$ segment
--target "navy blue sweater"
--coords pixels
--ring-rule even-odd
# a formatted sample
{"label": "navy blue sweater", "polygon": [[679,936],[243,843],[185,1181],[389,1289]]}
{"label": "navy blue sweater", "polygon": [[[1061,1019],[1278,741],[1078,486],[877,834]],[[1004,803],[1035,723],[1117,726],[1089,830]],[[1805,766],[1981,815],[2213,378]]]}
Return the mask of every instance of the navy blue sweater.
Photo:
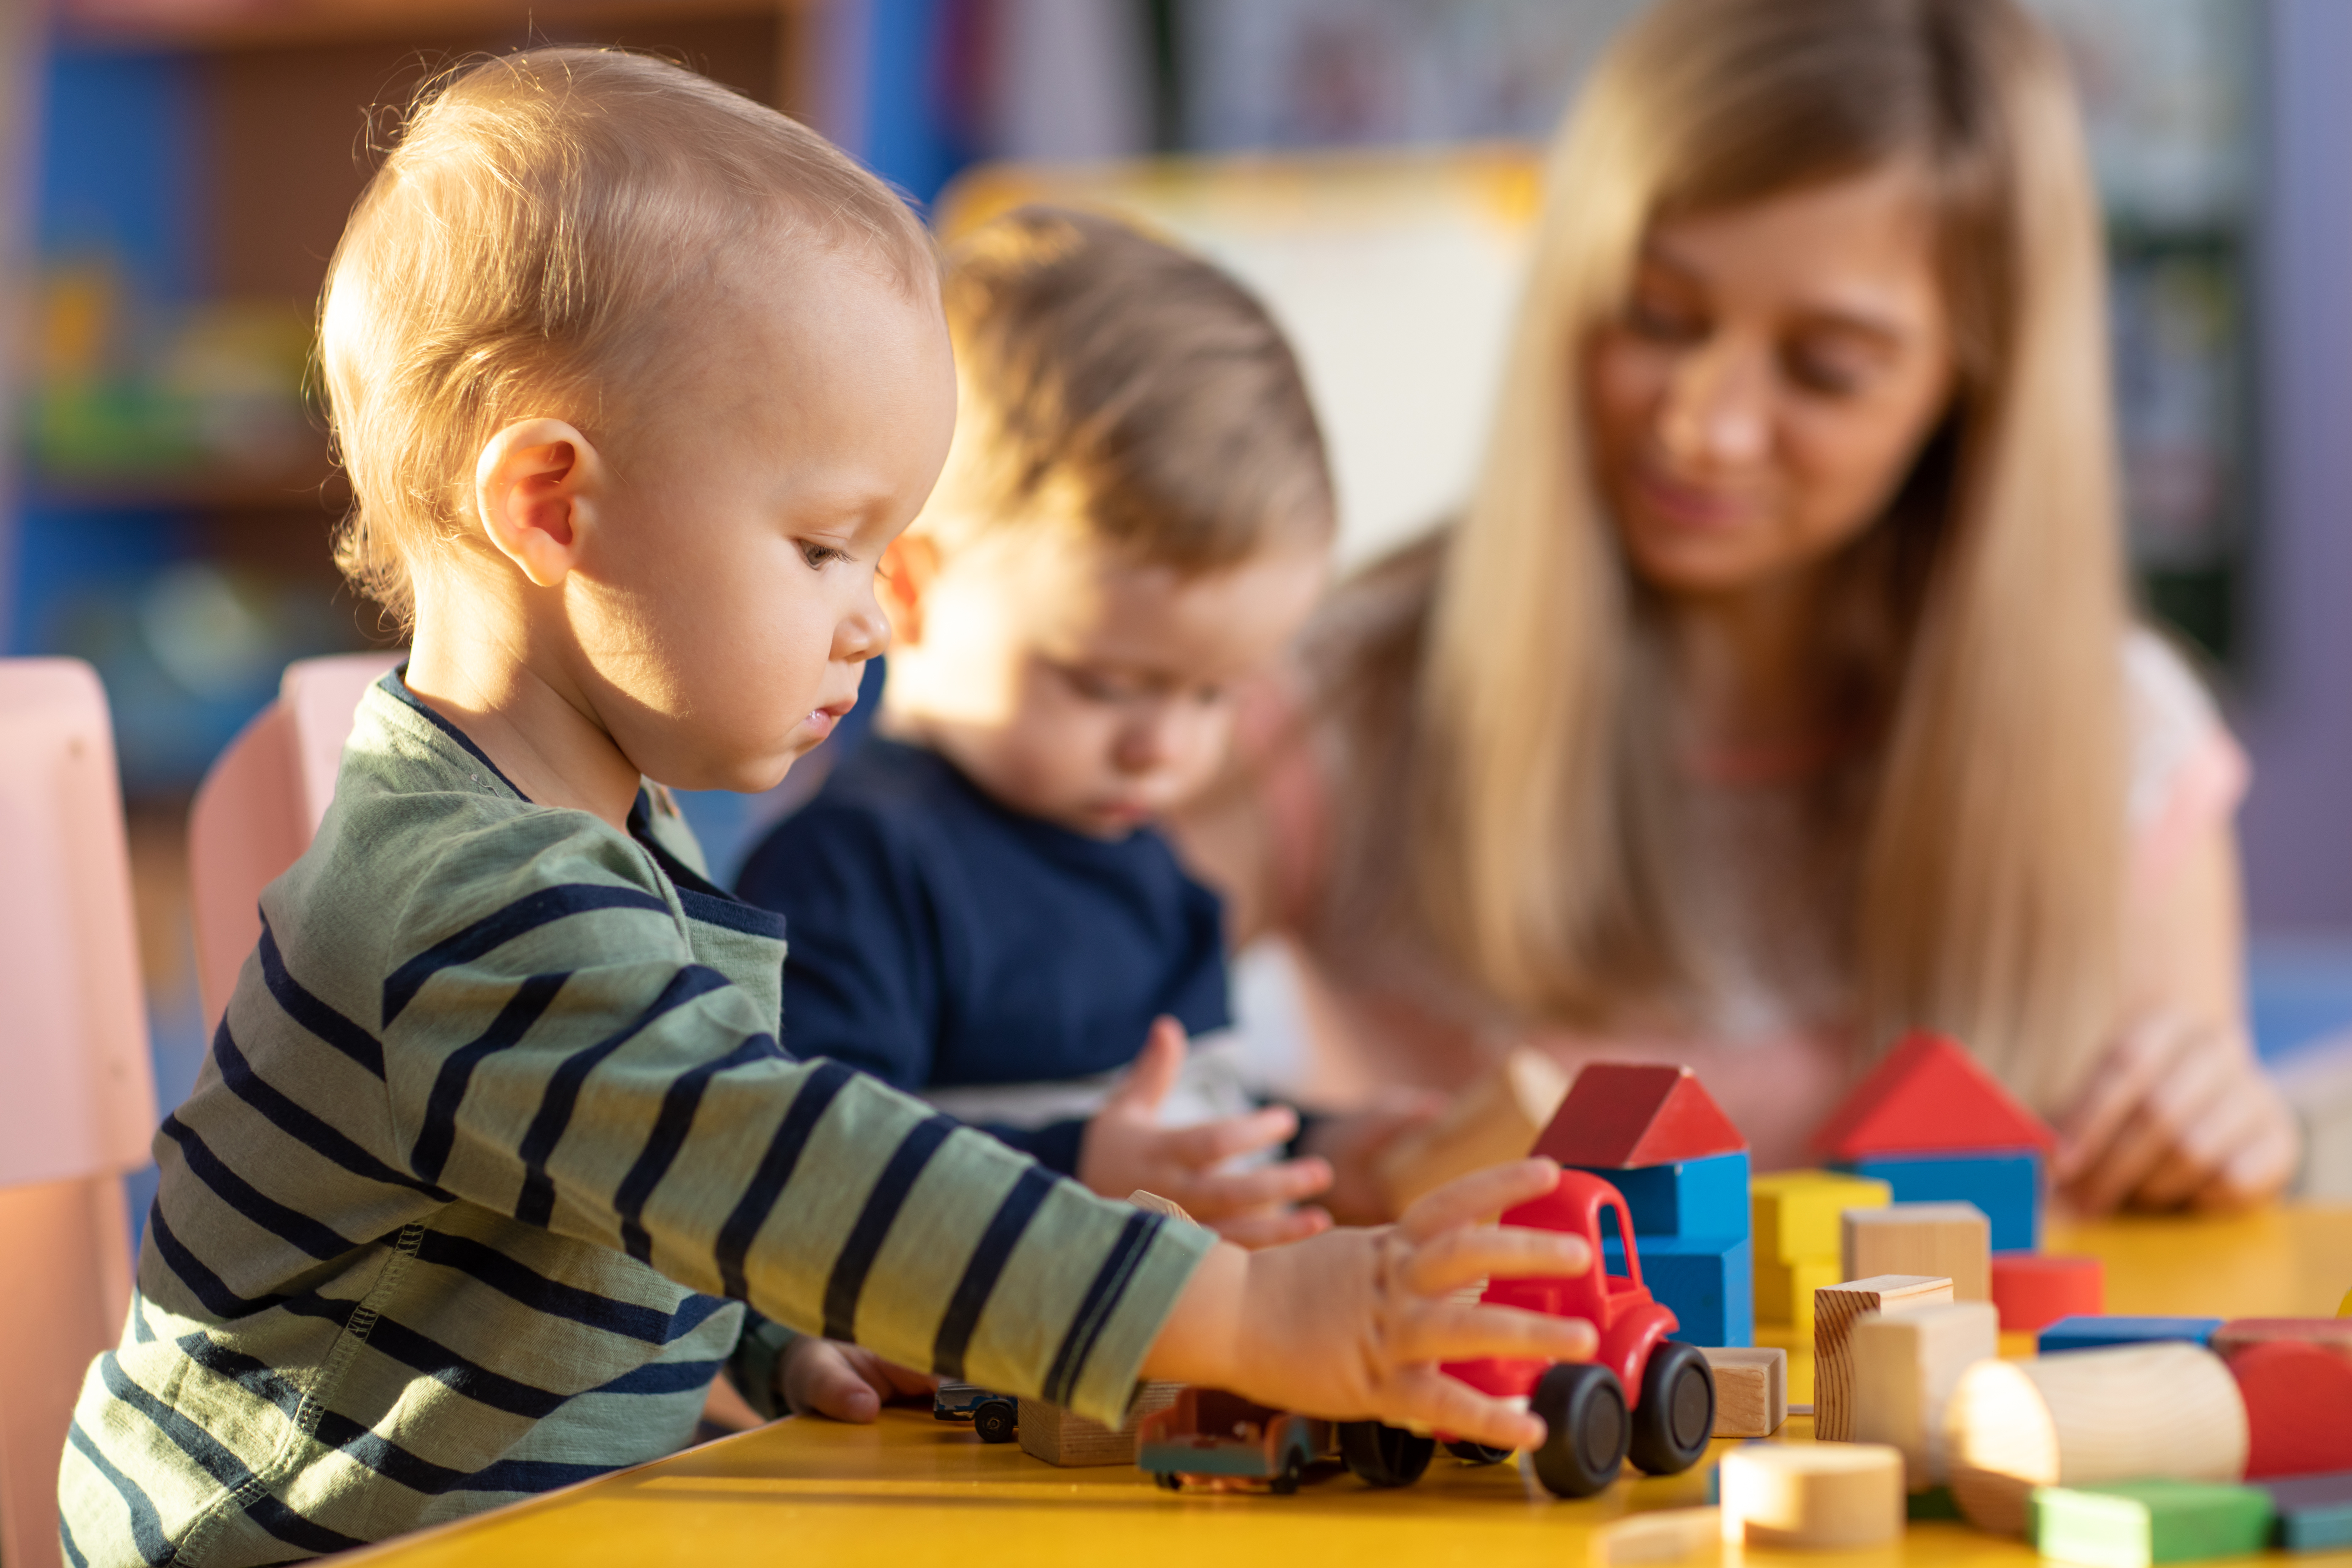
{"label": "navy blue sweater", "polygon": [[[831,1057],[916,1094],[938,1087],[1037,1083],[1088,1078],[1125,1067],[1141,1048],[1153,1017],[1171,1013],[1195,1035],[1230,1023],[1220,900],[1183,871],[1164,838],[1146,827],[1116,841],[1098,840],[1010,810],[988,797],[935,752],[876,737],[847,754],[808,805],[774,829],[751,856],[738,881],[740,896],[786,916],[783,1047],[797,1058]],[[1082,1122],[1068,1121],[1036,1130],[989,1129],[1066,1174],[1075,1169]]]}

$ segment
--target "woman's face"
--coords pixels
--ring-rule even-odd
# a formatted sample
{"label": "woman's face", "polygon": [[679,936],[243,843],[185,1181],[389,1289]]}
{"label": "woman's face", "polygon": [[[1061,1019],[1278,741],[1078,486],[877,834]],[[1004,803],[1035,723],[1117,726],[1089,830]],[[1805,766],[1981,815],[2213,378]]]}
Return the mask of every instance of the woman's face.
{"label": "woman's face", "polygon": [[1710,595],[1744,590],[1825,558],[1881,514],[1951,400],[1955,376],[1949,322],[1934,264],[1932,227],[1915,174],[1899,166],[1729,209],[1661,221],[1644,238],[1624,310],[1589,340],[1582,371],[1596,475],[1634,570],[1670,595]]}

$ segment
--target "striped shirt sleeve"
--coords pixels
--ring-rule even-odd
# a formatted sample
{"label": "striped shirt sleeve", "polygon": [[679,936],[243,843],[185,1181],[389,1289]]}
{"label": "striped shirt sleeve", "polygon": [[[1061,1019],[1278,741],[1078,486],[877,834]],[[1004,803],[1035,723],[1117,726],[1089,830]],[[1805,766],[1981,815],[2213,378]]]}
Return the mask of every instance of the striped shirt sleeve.
{"label": "striped shirt sleeve", "polygon": [[574,814],[542,813],[467,837],[443,856],[397,921],[373,1029],[383,1041],[393,1135],[415,1179],[560,1235],[623,1250],[691,1289],[739,1299],[782,1325],[862,1343],[895,1362],[1061,1404],[1114,1425],[1123,1416],[1146,1352],[1211,1238],[1100,1198],[910,1098],[830,1060],[794,1061],[778,1047],[773,1012],[692,955],[678,895],[635,847],[581,815],[576,833],[551,836],[548,823]]}

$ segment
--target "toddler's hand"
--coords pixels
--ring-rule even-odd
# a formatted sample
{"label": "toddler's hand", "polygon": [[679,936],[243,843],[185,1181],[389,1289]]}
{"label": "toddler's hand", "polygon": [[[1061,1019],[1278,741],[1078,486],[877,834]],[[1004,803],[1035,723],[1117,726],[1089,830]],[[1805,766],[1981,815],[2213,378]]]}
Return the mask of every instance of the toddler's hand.
{"label": "toddler's hand", "polygon": [[1444,1112],[1446,1097],[1426,1089],[1389,1090],[1364,1110],[1344,1115],[1317,1119],[1302,1143],[1303,1152],[1328,1159],[1335,1173],[1331,1187],[1323,1196],[1323,1205],[1341,1225],[1373,1225],[1395,1220],[1390,1193],[1377,1168],[1381,1158],[1398,1138],[1432,1123]]}
{"label": "toddler's hand", "polygon": [[892,1364],[863,1347],[807,1335],[795,1338],[787,1347],[775,1373],[776,1386],[787,1409],[795,1415],[819,1414],[839,1421],[862,1424],[876,1421],[882,1403],[928,1394],[938,1386],[938,1378]]}
{"label": "toddler's hand", "polygon": [[2274,1195],[2294,1173],[2301,1139],[2292,1113],[2237,1030],[2165,1013],[2143,1019],[2107,1051],[2060,1128],[2053,1174],[2074,1207],[2096,1215],[2124,1205],[2145,1209],[2243,1207]]}
{"label": "toddler's hand", "polygon": [[1294,1246],[1251,1253],[1219,1246],[1201,1265],[1146,1361],[1147,1376],[1223,1387],[1266,1405],[1332,1419],[1379,1419],[1507,1448],[1535,1447],[1544,1439],[1542,1420],[1440,1372],[1439,1363],[1491,1356],[1585,1361],[1598,1347],[1590,1321],[1456,1300],[1454,1292],[1487,1276],[1576,1276],[1595,1264],[1581,1237],[1486,1223],[1484,1217],[1550,1190],[1559,1171],[1550,1160],[1533,1159],[1466,1175],[1423,1196],[1391,1227],[1337,1230]]}
{"label": "toddler's hand", "polygon": [[1180,1024],[1165,1016],[1155,1021],[1148,1043],[1125,1079],[1084,1130],[1076,1175],[1088,1189],[1116,1198],[1143,1189],[1172,1200],[1202,1224],[1244,1246],[1263,1247],[1300,1239],[1328,1228],[1331,1218],[1320,1209],[1291,1206],[1329,1187],[1334,1174],[1328,1161],[1312,1157],[1229,1172],[1217,1168],[1233,1158],[1281,1145],[1297,1132],[1297,1113],[1280,1107],[1175,1130],[1159,1126],[1158,1112],[1183,1067],[1186,1037]]}

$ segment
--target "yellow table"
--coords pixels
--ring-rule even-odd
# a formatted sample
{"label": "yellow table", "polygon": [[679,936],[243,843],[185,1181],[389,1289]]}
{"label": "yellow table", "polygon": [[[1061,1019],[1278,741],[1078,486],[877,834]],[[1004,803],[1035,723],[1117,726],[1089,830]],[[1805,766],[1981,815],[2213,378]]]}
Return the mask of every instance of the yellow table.
{"label": "yellow table", "polygon": [[[1550,1500],[1513,1465],[1471,1468],[1442,1456],[1415,1488],[1377,1493],[1343,1476],[1309,1485],[1296,1497],[1168,1494],[1129,1468],[1058,1470],[917,1411],[892,1411],[870,1427],[793,1419],[523,1504],[353,1555],[346,1562],[405,1568],[487,1568],[521,1563],[656,1564],[905,1563],[1120,1565],[1137,1561],[1276,1568],[1346,1561],[1378,1568],[1583,1564],[1591,1530],[1629,1511],[1696,1504],[1704,1500],[1704,1476],[1622,1481],[1602,1497],[1571,1504]],[[2300,1208],[2235,1219],[2142,1219],[2056,1228],[2051,1249],[2094,1253],[2106,1259],[2108,1308],[2122,1313],[2331,1316],[2352,1279],[2352,1210]],[[2031,1563],[2030,1548],[1957,1525],[1918,1524],[1895,1549],[1819,1554],[1842,1567]],[[1810,1355],[1792,1354],[1791,1398],[1810,1395]],[[2298,1563],[2352,1563],[2343,1552],[2275,1559]],[[1810,1420],[1794,1417],[1782,1439],[1810,1441]],[[1797,1563],[1801,1554],[1751,1552],[1760,1562]]]}

